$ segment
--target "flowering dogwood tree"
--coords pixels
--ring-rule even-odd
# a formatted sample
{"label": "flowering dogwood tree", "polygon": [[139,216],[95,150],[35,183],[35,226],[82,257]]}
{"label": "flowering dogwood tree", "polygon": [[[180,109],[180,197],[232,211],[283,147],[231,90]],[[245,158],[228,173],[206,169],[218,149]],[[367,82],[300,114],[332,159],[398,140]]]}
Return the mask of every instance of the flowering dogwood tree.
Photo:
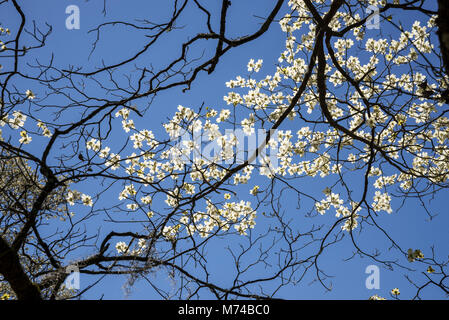
{"label": "flowering dogwood tree", "polygon": [[[408,277],[419,299],[423,288],[434,285],[448,294],[447,262],[429,248],[403,248],[379,221],[388,221],[408,199],[421,201],[425,212],[432,218],[433,208],[425,200],[447,190],[449,177],[449,119],[446,115],[449,98],[449,79],[444,65],[443,30],[438,34],[438,7],[430,0],[307,0],[273,1],[273,7],[254,34],[229,38],[225,27],[233,21],[227,16],[232,4],[223,0],[217,13],[198,0],[174,1],[169,19],[163,23],[116,21],[105,23],[92,30],[97,37],[92,50],[97,50],[104,28],[122,25],[147,33],[147,40],[142,50],[121,61],[92,70],[77,67],[63,68],[51,63],[22,64],[23,57],[45,46],[52,30],[28,29],[28,22],[19,0],[1,4],[22,19],[20,25],[1,29],[3,68],[0,72],[1,93],[0,264],[0,292],[4,297],[30,299],[79,297],[91,287],[71,290],[64,285],[67,267],[75,264],[81,275],[101,276],[127,274],[131,283],[142,278],[164,298],[197,298],[206,290],[217,298],[273,298],[282,287],[296,284],[310,273],[326,289],[331,289],[325,265],[320,264],[321,256],[342,241],[350,241],[352,251],[388,268],[410,268],[410,263],[426,276],[423,283]],[[138,119],[148,117],[148,110],[157,106],[156,94],[180,87],[188,91],[198,76],[206,72],[210,78],[225,53],[262,37],[268,29],[279,27],[285,35],[285,46],[279,49],[278,61],[249,60],[246,73],[229,80],[223,107],[184,107],[181,96],[177,111],[159,128],[140,126]],[[159,67],[143,65],[140,59],[168,35],[178,31],[177,21],[190,6],[206,21],[204,29],[180,44],[178,57]],[[236,270],[229,271],[229,283],[216,281],[208,261],[209,251],[222,239],[239,244],[227,249]],[[368,245],[360,240],[366,232],[375,232],[381,241],[387,241],[394,258],[376,250],[375,240]],[[165,293],[149,275],[167,271],[174,282],[174,290]],[[205,40],[214,41],[213,54],[196,59],[188,51]],[[368,36],[367,27],[375,18],[381,20],[384,36],[375,38]],[[262,73],[261,67],[268,64],[274,67],[274,73]],[[295,213],[285,207],[291,201],[299,203]],[[319,191],[304,186],[311,184],[322,186]],[[392,298],[398,298],[399,288],[391,290]],[[136,68],[123,80],[131,65]],[[372,16],[374,6],[379,16]]]}

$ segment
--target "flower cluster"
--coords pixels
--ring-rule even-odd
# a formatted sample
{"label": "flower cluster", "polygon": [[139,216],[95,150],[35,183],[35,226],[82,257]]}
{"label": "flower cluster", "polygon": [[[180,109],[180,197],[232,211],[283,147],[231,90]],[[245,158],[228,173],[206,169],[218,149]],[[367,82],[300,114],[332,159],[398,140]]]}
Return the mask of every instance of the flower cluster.
{"label": "flower cluster", "polygon": [[424,257],[424,255],[421,250],[418,249],[414,250],[410,248],[407,252],[407,258],[409,262],[412,262],[418,259],[423,259]]}

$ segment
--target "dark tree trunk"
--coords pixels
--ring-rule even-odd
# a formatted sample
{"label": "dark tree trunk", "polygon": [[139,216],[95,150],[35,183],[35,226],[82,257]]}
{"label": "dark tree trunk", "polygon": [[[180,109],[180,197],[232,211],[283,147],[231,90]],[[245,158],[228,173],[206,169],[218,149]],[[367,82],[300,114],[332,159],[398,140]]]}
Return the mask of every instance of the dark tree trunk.
{"label": "dark tree trunk", "polygon": [[449,0],[438,0],[438,17],[436,21],[438,28],[438,33],[440,44],[440,48],[443,60],[444,67],[445,69],[446,75],[449,75]]}
{"label": "dark tree trunk", "polygon": [[42,300],[39,290],[36,285],[32,283],[22,267],[19,259],[17,254],[1,236],[0,239],[0,273],[10,285],[19,300]]}

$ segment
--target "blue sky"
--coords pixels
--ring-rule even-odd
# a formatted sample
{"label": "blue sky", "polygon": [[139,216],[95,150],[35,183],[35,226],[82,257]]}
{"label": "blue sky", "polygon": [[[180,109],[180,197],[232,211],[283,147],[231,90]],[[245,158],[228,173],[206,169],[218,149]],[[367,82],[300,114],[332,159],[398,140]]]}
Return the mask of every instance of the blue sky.
{"label": "blue sky", "polygon": [[[54,28],[46,47],[29,56],[28,61],[39,59],[46,61],[53,53],[55,64],[63,68],[70,65],[82,66],[87,70],[93,70],[105,61],[106,65],[120,61],[140,49],[145,40],[144,33],[138,33],[126,27],[106,28],[94,53],[89,57],[95,34],[87,32],[97,25],[108,21],[132,19],[146,19],[159,21],[171,10],[161,1],[107,1],[107,16],[102,15],[103,1],[42,0],[22,2],[23,10],[41,26],[47,23]],[[246,76],[246,65],[250,58],[263,59],[265,63],[258,76],[273,73],[277,59],[284,46],[285,38],[278,24],[274,23],[269,31],[260,38],[223,56],[213,75],[201,73],[190,90],[184,93],[178,88],[158,94],[145,118],[134,118],[139,129],[148,128],[159,134],[163,134],[161,123],[174,114],[179,104],[196,109],[203,103],[219,110],[227,105],[222,98],[228,91],[224,83],[238,75]],[[332,290],[328,292],[318,283],[313,281],[315,277],[312,271],[296,286],[291,285],[279,290],[277,297],[288,299],[366,299],[374,293],[388,298],[390,289],[397,287],[401,289],[401,298],[411,298],[415,292],[404,276],[407,272],[398,268],[389,270],[366,258],[355,257],[348,261],[343,261],[352,256],[354,249],[349,238],[345,236],[343,240],[325,251],[319,262],[325,272],[332,277]],[[449,250],[448,232],[449,220],[446,202],[448,191],[444,190],[428,203],[436,216],[431,222],[418,201],[409,200],[401,210],[388,214],[382,211],[377,220],[403,248],[420,248],[425,254],[430,252],[430,247],[435,244],[437,257],[446,257]],[[240,1],[234,0],[229,10],[230,18],[236,22],[228,26],[228,35],[246,35],[256,30],[261,22],[256,16],[265,16],[275,2],[266,0],[256,1]],[[108,276],[86,294],[85,299],[158,299],[157,295],[145,281],[138,281],[127,294],[123,288],[127,279],[121,276]],[[140,65],[165,63],[179,53],[179,41],[199,28],[204,21],[192,19],[197,13],[192,11],[192,15],[184,15],[177,27],[183,27],[182,31],[164,38],[159,46],[135,62]],[[225,248],[245,243],[246,239],[233,237],[215,240],[209,247],[208,263],[213,271],[212,279],[226,286],[232,261]],[[282,201],[284,213],[291,218],[295,228],[305,232],[312,224],[329,223],[335,220],[331,217],[307,217],[306,209],[311,207],[305,199],[302,207],[298,208],[294,196],[287,194]],[[367,229],[359,235],[356,229],[358,243],[369,251],[377,248],[388,257],[389,245],[379,233]],[[66,7],[73,4],[80,6],[81,28],[77,30],[69,30],[65,28]],[[366,267],[373,264],[380,266],[380,290],[369,290],[365,287]],[[322,179],[297,181],[296,185],[318,195],[327,185]],[[150,276],[169,290],[171,285],[167,274],[163,271]],[[269,220],[259,215],[254,235],[263,232]],[[445,298],[438,289],[429,289],[424,296],[433,299]],[[17,21],[14,16],[0,13],[4,25],[13,26]],[[93,192],[99,187],[94,184],[83,184],[79,189],[86,193]],[[424,271],[424,265],[407,263],[406,257],[398,257],[404,265]],[[368,36],[377,37],[392,30],[382,29],[368,31]],[[85,286],[97,278],[82,274],[81,287]],[[359,176],[350,177],[351,186],[357,191]],[[254,184],[268,185],[265,177],[255,179]],[[37,153],[41,152],[38,144],[30,144],[29,149]],[[295,129],[296,124],[285,123],[281,129]],[[214,298],[204,290],[201,298]],[[96,217],[95,222],[101,227],[102,217]],[[113,134],[120,139],[121,128]],[[245,192],[252,184],[240,188]],[[267,270],[257,269],[253,271],[263,273]],[[202,54],[202,49],[191,54]],[[204,46],[210,51],[214,46]],[[399,200],[392,203],[398,207]],[[287,12],[286,6],[280,11]],[[213,10],[220,10],[217,5]],[[136,101],[143,104],[147,101]],[[421,277],[415,272],[415,277]]]}

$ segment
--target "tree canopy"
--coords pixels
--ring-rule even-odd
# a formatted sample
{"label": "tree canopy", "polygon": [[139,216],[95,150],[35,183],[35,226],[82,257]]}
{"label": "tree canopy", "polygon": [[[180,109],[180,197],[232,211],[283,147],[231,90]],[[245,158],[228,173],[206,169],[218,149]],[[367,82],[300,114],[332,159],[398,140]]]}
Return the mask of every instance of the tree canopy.
{"label": "tree canopy", "polygon": [[[412,0],[282,0],[263,2],[264,15],[248,22],[233,18],[241,4],[236,1],[173,0],[153,5],[156,17],[141,19],[123,14],[120,20],[109,19],[110,6],[123,6],[104,0],[102,12],[105,21],[83,31],[93,37],[91,49],[79,65],[51,53],[54,27],[34,15],[23,0],[1,1],[0,27],[0,295],[7,299],[79,299],[115,275],[126,275],[130,289],[138,280],[162,298],[265,299],[284,296],[283,290],[313,280],[325,291],[332,290],[332,259],[361,260],[407,278],[409,299],[448,295],[447,209],[436,200],[449,192],[449,98],[447,5],[444,1]],[[185,94],[213,78],[217,71],[235,67],[235,76],[224,83],[227,91],[220,105],[214,106],[198,94],[196,102],[183,102]],[[276,60],[261,59],[258,52],[244,65],[231,65],[227,57],[259,43],[277,52]],[[93,281],[79,288],[68,288],[65,283],[70,266]],[[425,225],[430,226],[432,245],[412,246],[415,230]],[[368,291],[361,299],[399,298],[402,289],[392,285],[380,295]],[[284,37],[279,48],[268,41],[270,31]],[[175,111],[159,101],[168,95],[177,102]],[[111,51],[108,46],[116,40],[117,31],[125,44]],[[126,47],[126,32],[132,33],[133,47]],[[156,114],[162,115],[163,123],[155,123]]]}

